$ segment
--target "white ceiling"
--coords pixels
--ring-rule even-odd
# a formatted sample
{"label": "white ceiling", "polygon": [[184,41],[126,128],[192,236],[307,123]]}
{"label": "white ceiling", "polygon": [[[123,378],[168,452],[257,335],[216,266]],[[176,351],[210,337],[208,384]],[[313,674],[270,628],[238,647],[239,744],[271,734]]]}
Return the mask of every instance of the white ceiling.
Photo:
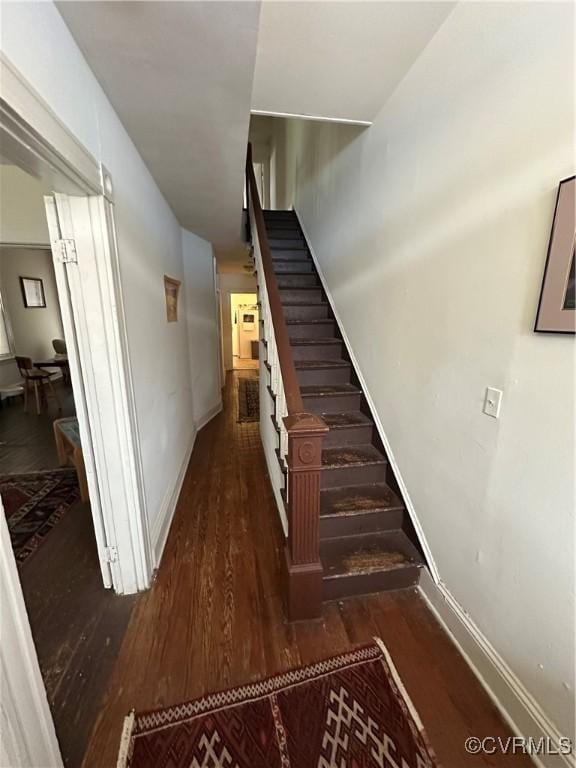
{"label": "white ceiling", "polygon": [[250,1],[139,2],[120,0],[109,2],[58,1],[58,8],[180,223],[215,244],[219,258],[239,262],[246,257],[240,242],[244,163],[251,109],[268,112],[360,121],[371,121],[455,4],[431,2],[269,2]]}
{"label": "white ceiling", "polygon": [[58,2],[60,12],[182,226],[224,248],[233,246],[240,241],[243,180],[260,4],[256,2],[80,2]]}
{"label": "white ceiling", "polygon": [[312,116],[334,119],[371,122],[455,5],[454,2],[332,2],[277,2],[266,0],[262,3],[258,39],[258,48],[251,109],[262,112]]}

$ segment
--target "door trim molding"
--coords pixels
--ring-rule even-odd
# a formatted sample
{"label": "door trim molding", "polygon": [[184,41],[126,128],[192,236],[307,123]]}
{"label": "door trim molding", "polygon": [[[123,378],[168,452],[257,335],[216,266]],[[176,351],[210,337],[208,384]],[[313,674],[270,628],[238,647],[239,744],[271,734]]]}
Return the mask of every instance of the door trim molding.
{"label": "door trim molding", "polygon": [[48,164],[53,171],[64,176],[73,184],[90,193],[104,193],[102,172],[99,163],[59,118],[46,101],[21,74],[4,53],[0,51],[0,80],[2,87],[0,102],[0,119],[3,131],[3,142],[9,143],[13,149],[20,150],[19,159],[34,176],[35,174],[34,160]]}
{"label": "door trim molding", "polygon": [[[0,51],[0,76],[2,80],[2,95],[0,99],[0,131],[4,154],[33,175],[48,179],[67,195],[78,195],[88,202],[88,211],[72,218],[64,225],[69,237],[82,239],[87,260],[97,253],[97,267],[93,288],[98,291],[106,342],[111,348],[105,352],[86,348],[81,355],[81,379],[104,377],[108,393],[106,402],[98,399],[98,387],[86,393],[88,410],[92,415],[90,429],[95,457],[105,455],[107,450],[96,417],[110,421],[104,433],[116,436],[118,452],[123,466],[97,477],[104,510],[110,515],[114,498],[113,528],[118,530],[117,542],[112,541],[121,557],[118,564],[112,564],[112,575],[116,592],[130,593],[149,587],[152,577],[152,555],[146,510],[142,466],[122,298],[112,201],[113,181],[110,175],[74,135],[4,54]],[[89,321],[83,305],[73,306],[75,320],[88,326],[95,315],[95,309]],[[78,264],[66,264],[66,270],[78,271]],[[51,239],[61,236],[51,232]]]}

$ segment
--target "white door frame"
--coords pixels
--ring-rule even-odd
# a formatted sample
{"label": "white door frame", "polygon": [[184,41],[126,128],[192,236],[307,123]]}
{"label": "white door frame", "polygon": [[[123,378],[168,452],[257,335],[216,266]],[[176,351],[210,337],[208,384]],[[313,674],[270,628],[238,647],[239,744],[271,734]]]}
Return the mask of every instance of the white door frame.
{"label": "white door frame", "polygon": [[[146,510],[141,459],[122,298],[114,222],[113,185],[110,175],[80,143],[4,55],[0,54],[0,134],[2,153],[24,169],[50,180],[58,191],[54,202],[48,202],[49,223],[59,290],[64,307],[63,322],[68,339],[76,337],[70,361],[72,381],[85,392],[86,408],[78,411],[81,434],[87,451],[89,492],[94,503],[95,526],[105,582],[106,574],[105,559],[111,558],[111,580],[117,593],[132,593],[148,587],[152,580],[153,561]],[[62,239],[76,241],[77,264],[58,260],[62,251]]]}

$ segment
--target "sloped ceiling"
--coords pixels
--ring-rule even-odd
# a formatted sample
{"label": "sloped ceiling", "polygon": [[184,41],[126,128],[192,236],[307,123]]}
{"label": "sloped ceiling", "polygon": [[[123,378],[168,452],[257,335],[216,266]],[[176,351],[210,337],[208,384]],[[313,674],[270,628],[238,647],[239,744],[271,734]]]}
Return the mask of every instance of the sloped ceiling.
{"label": "sloped ceiling", "polygon": [[86,2],[74,0],[57,3],[57,7],[182,226],[215,243],[217,256],[240,263],[246,256],[240,242],[244,167],[251,109],[271,113],[296,114],[355,121],[371,121],[455,4],[432,1],[428,2],[241,2],[228,1],[158,2]]}
{"label": "sloped ceiling", "polygon": [[262,3],[252,104],[252,110],[271,114],[284,113],[365,122],[373,120],[395,88],[456,4],[452,2],[353,2],[278,2],[266,0]]}
{"label": "sloped ceiling", "polygon": [[235,247],[240,240],[243,191],[243,172],[248,134],[260,4],[255,2],[71,2],[58,2],[58,9],[182,226],[223,248]]}

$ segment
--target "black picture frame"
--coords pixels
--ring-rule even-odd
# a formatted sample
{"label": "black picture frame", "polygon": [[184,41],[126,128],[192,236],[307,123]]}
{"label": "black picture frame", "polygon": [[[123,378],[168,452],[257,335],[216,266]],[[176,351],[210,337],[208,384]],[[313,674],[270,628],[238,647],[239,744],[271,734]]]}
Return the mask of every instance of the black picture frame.
{"label": "black picture frame", "polygon": [[46,308],[46,302],[43,284],[43,280],[39,278],[24,276],[19,277],[23,301],[25,308]]}

